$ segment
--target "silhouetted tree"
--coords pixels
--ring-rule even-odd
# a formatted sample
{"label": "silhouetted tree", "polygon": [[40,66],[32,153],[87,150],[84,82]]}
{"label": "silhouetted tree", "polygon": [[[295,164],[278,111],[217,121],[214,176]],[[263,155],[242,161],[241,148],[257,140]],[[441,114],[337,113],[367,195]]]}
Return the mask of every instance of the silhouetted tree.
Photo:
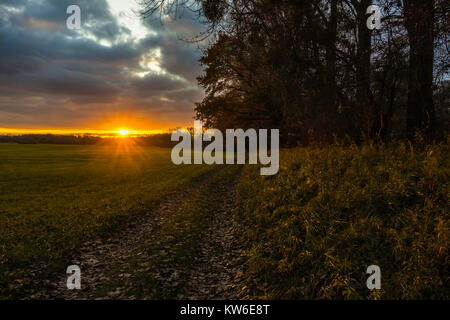
{"label": "silhouetted tree", "polygon": [[405,24],[408,31],[409,45],[410,45],[409,66],[408,102],[407,117],[407,133],[409,138],[413,137],[415,132],[418,131],[424,135],[429,143],[434,136],[436,125],[436,118],[433,100],[433,74],[434,52],[434,0],[404,0]]}
{"label": "silhouetted tree", "polygon": [[[406,133],[411,139],[416,131],[422,132],[430,143],[437,127],[433,99],[433,85],[437,85],[437,79],[448,79],[448,5],[446,0],[409,0],[405,1],[379,0],[216,0],[143,0],[146,5],[143,11],[144,17],[160,11],[177,18],[182,10],[195,10],[207,27],[197,40],[201,41],[208,37],[212,42],[201,59],[205,73],[198,77],[199,84],[205,89],[206,97],[196,105],[196,118],[204,121],[207,127],[227,128],[236,127],[276,127],[281,129],[282,140],[289,143],[307,142],[312,140],[329,141],[335,136],[349,136],[358,142],[364,138],[386,140],[393,136],[400,137]],[[382,29],[370,30],[367,26],[367,8],[373,4],[379,5],[383,10]],[[437,51],[439,58],[434,64],[434,56]]]}

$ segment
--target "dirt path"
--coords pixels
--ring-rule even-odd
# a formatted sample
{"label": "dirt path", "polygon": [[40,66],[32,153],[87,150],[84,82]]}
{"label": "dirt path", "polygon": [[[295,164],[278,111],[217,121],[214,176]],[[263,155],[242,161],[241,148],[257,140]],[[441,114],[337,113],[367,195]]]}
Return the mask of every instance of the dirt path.
{"label": "dirt path", "polygon": [[188,285],[184,292],[178,295],[178,299],[191,299],[195,300],[210,299],[240,299],[245,298],[246,292],[242,290],[243,274],[243,258],[245,251],[239,241],[241,229],[237,223],[233,220],[233,212],[236,196],[236,188],[239,177],[236,177],[231,186],[223,186],[220,192],[224,195],[223,200],[217,209],[214,217],[210,226],[204,235],[200,246],[199,253],[195,258],[193,268],[188,278]]}
{"label": "dirt path", "polygon": [[[133,219],[116,234],[108,238],[89,241],[80,249],[80,254],[71,262],[81,267],[82,290],[68,290],[66,286],[67,274],[56,275],[47,289],[34,295],[33,299],[122,299],[163,298],[172,297],[180,299],[236,299],[245,297],[245,292],[241,290],[242,274],[242,256],[244,251],[239,242],[239,227],[233,220],[232,211],[234,207],[238,174],[233,179],[231,183],[222,184],[214,181],[216,174],[211,174],[181,192],[175,193],[162,203],[158,209]],[[209,226],[201,235],[201,240],[191,265],[177,263],[171,257],[179,244],[167,245],[165,241],[172,235],[160,233],[169,220],[195,196],[209,198],[213,193],[220,200],[214,208]],[[156,252],[144,248],[159,245]],[[163,262],[164,266],[155,266],[154,261]],[[137,286],[141,289],[139,294],[135,294]]]}

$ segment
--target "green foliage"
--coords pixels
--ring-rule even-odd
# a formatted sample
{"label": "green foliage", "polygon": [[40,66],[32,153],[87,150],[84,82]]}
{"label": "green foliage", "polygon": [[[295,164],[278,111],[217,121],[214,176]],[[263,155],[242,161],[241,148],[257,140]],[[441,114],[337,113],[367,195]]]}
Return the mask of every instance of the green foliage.
{"label": "green foliage", "polygon": [[[248,165],[242,176],[239,188],[239,209],[236,213],[246,226],[245,240],[251,243],[246,275],[252,294],[257,298],[288,299],[449,299],[448,268],[449,216],[448,195],[448,184],[450,171],[448,143],[417,151],[402,142],[388,146],[345,146],[337,144],[324,148],[313,147],[283,151],[280,156],[281,164],[280,173],[273,177],[261,177],[257,168]],[[382,290],[369,291],[366,286],[366,268],[373,264],[380,265],[382,274]]]}

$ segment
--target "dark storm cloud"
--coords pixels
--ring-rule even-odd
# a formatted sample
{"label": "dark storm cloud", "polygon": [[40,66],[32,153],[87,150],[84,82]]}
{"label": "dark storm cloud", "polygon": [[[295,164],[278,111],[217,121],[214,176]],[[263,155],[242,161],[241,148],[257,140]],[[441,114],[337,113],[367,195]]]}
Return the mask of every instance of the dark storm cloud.
{"label": "dark storm cloud", "polygon": [[151,92],[156,93],[164,91],[170,91],[183,89],[186,85],[186,82],[179,79],[174,79],[163,75],[159,75],[155,74],[156,75],[150,75],[142,79],[134,79],[131,83],[132,88],[133,86],[134,92],[132,93],[139,94],[144,94],[150,91]]}
{"label": "dark storm cloud", "polygon": [[[197,87],[195,79],[201,71],[198,61],[201,52],[194,46],[187,44],[179,39],[193,37],[201,31],[202,25],[194,19],[189,19],[162,24],[154,20],[145,21],[145,26],[152,32],[142,39],[132,38],[132,31],[118,21],[118,17],[111,13],[106,0],[27,0],[3,0],[0,4],[0,127],[40,126],[75,127],[102,116],[111,109],[118,111],[122,109],[155,118],[155,113],[167,120],[191,122],[194,103],[202,98],[202,91]],[[66,29],[67,7],[72,4],[78,4],[82,9],[82,32]],[[160,70],[156,71],[142,64],[142,59],[157,48],[161,54],[157,59]]]}
{"label": "dark storm cloud", "polygon": [[13,7],[15,8],[19,7],[23,7],[27,2],[27,0],[2,0],[2,4],[5,8],[7,6],[9,7]]}
{"label": "dark storm cloud", "polygon": [[35,0],[27,2],[25,10],[17,19],[23,22],[31,19],[52,22],[61,27],[60,32],[67,34],[73,33],[65,27],[67,18],[66,11],[69,6],[75,4],[82,8],[83,18],[83,28],[92,33],[99,39],[104,39],[113,40],[122,32],[126,32],[125,28],[120,27],[117,23],[115,18],[108,9],[108,3],[104,0],[80,0],[76,1],[72,0]]}

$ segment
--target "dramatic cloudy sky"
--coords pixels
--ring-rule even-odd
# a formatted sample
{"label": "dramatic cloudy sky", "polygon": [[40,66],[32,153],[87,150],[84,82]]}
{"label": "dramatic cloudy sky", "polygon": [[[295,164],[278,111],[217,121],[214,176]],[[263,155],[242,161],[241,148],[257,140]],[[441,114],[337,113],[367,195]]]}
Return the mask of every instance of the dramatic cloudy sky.
{"label": "dramatic cloudy sky", "polygon": [[[138,8],[135,0],[0,0],[0,128],[39,129],[79,129],[114,130],[124,127],[137,130],[155,130],[192,124],[194,103],[202,98],[203,93],[194,80],[202,71],[198,61],[201,53],[196,46],[179,40],[190,38],[203,30],[202,25],[187,14],[184,19],[175,22],[165,21],[162,25],[158,19],[140,20],[131,10]],[[81,9],[81,30],[69,30],[66,26],[67,6],[77,4]]]}

